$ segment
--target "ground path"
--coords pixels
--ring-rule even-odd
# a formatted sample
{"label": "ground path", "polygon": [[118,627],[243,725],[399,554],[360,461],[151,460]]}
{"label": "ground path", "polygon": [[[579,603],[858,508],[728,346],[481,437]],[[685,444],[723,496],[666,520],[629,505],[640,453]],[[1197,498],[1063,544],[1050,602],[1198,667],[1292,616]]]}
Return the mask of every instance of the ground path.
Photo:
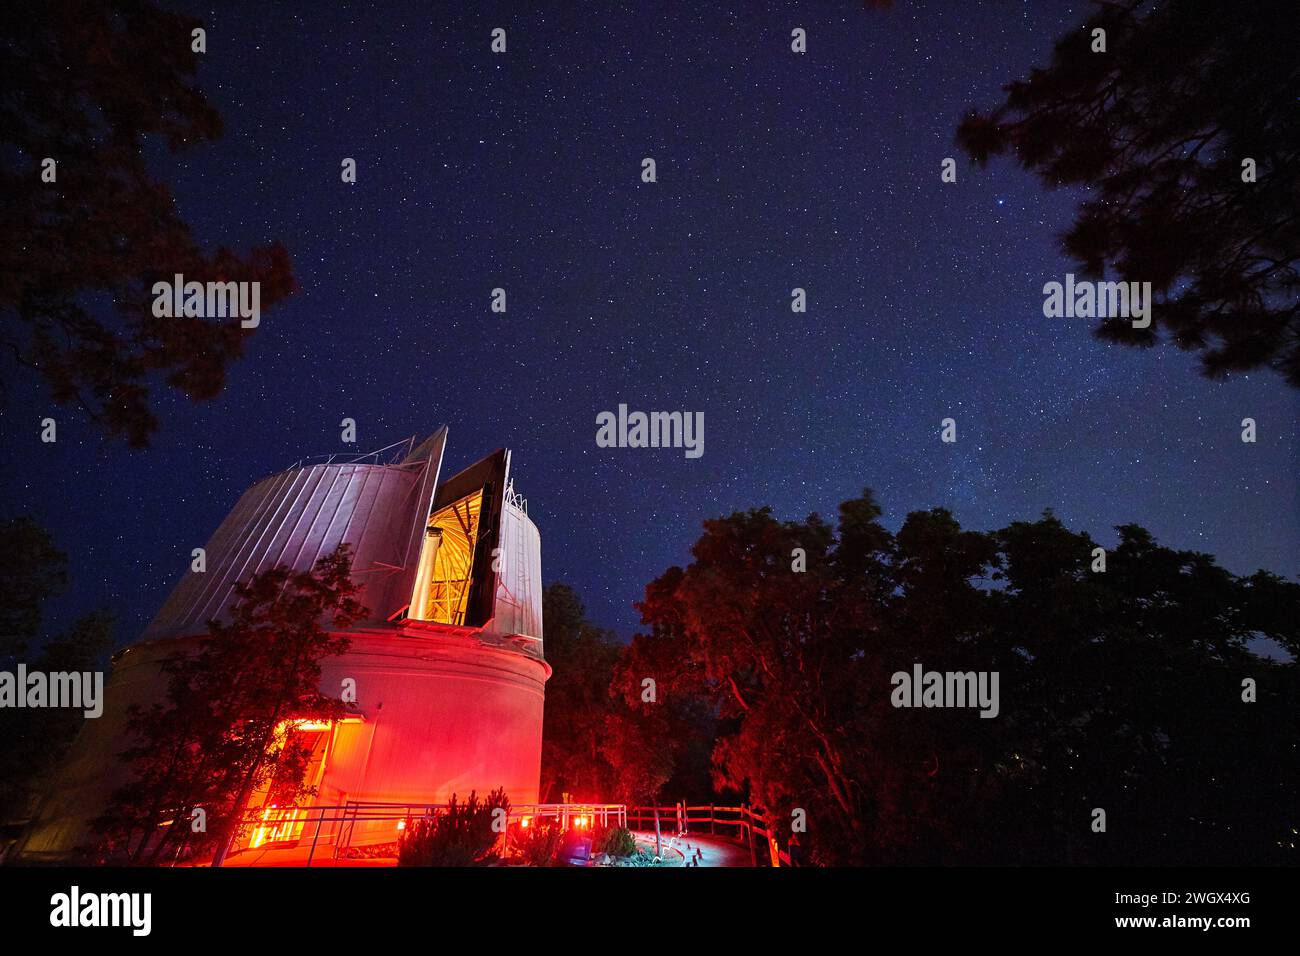
{"label": "ground path", "polygon": [[[748,848],[722,837],[705,834],[688,833],[684,838],[671,841],[670,845],[683,852],[687,863],[703,867],[748,867],[752,865]],[[655,837],[653,831],[633,831],[639,842],[653,850]],[[661,840],[666,845],[670,844],[665,833]]]}
{"label": "ground path", "polygon": [[[333,859],[332,848],[327,846],[317,847],[315,854],[310,854],[310,844],[291,847],[263,848],[234,854],[226,859],[225,867],[300,867],[310,865],[314,867],[377,867],[394,866],[397,860],[391,856],[368,859]],[[670,839],[668,833],[662,833],[662,845],[677,850],[681,854],[665,852],[665,866],[748,867],[752,865],[748,848],[731,840],[707,834],[688,833],[684,838]],[[639,844],[653,851],[655,843],[654,831],[637,830],[633,832]],[[312,861],[308,865],[309,853]]]}

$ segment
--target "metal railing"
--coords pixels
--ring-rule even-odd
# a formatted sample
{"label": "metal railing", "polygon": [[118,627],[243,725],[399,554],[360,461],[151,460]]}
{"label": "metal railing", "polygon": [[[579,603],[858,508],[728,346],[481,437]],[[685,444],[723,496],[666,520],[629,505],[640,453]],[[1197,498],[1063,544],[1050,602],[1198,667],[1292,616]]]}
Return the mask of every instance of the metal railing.
{"label": "metal railing", "polygon": [[[353,848],[354,841],[360,838],[359,847],[396,843],[407,823],[448,811],[449,804],[408,804],[350,801],[340,805],[285,808],[280,817],[268,817],[264,809],[248,813],[240,823],[246,837],[255,836],[259,828],[274,830],[288,822],[294,833],[293,839],[273,843],[269,841],[255,846],[246,845],[232,855],[232,862],[244,854],[308,847],[305,865],[311,866],[318,852],[330,847],[331,858],[336,860]],[[557,820],[563,826],[595,827],[628,826],[627,807],[622,804],[569,804],[530,804],[511,806],[506,813],[506,826],[518,821]]]}
{"label": "metal railing", "polygon": [[[619,826],[641,831],[653,830],[655,810],[659,813],[660,828],[666,834],[707,827],[709,833],[748,847],[752,866],[792,866],[788,844],[782,848],[776,830],[765,816],[746,805],[734,806],[704,805],[639,806],[629,807],[623,804],[568,803],[564,804],[528,804],[509,807],[505,826],[520,821],[557,820],[565,829],[572,825],[600,828]],[[232,855],[232,861],[243,854],[308,846],[305,866],[311,866],[318,853],[328,851],[332,860],[346,859],[352,849],[398,842],[406,823],[447,811],[448,804],[409,804],[351,801],[340,805],[299,807],[293,825],[296,835],[291,841],[245,848]],[[243,822],[248,834],[260,827],[273,827],[281,821],[264,819],[264,811],[249,814]]]}
{"label": "metal railing", "polygon": [[364,453],[349,452],[326,453],[302,457],[286,470],[296,469],[321,464],[377,464],[394,465],[401,464],[411,453],[414,447],[415,435],[373,451]]}

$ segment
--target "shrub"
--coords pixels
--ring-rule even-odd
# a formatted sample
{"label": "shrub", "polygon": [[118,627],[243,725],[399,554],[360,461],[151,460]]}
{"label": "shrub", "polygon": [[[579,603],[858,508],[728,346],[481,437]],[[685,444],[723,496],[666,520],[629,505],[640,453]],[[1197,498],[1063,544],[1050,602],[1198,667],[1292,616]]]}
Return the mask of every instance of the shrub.
{"label": "shrub", "polygon": [[626,827],[613,827],[604,831],[596,841],[595,852],[607,854],[612,857],[627,857],[636,854],[637,846],[633,834]]}
{"label": "shrub", "polygon": [[465,804],[458,804],[454,793],[446,811],[412,821],[404,831],[398,850],[398,866],[437,866],[448,867],[486,865],[495,862],[499,856],[496,850],[499,835],[494,826],[494,814],[498,809],[508,811],[510,805],[502,788],[491,792],[485,801],[480,802],[473,791]]}
{"label": "shrub", "polygon": [[564,839],[565,833],[558,821],[533,820],[531,827],[518,829],[515,839],[515,847],[521,861],[524,865],[536,867],[547,867],[555,865],[558,854]]}

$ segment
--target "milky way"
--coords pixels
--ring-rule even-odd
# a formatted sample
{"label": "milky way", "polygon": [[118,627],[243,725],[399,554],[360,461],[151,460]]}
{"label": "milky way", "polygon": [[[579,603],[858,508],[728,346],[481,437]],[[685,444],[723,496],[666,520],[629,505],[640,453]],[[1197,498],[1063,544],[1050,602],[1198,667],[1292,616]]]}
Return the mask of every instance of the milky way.
{"label": "milky way", "polygon": [[[1297,396],[1265,372],[1209,383],[1188,354],[1099,343],[1088,319],[1044,318],[1042,286],[1073,269],[1056,245],[1081,194],[1050,191],[1006,160],[979,171],[955,151],[954,128],[967,108],[997,105],[1002,85],[1047,62],[1055,37],[1083,21],[1085,3],[900,3],[882,12],[855,3],[633,4],[597,13],[462,3],[453,15],[419,2],[363,13],[336,5],[177,4],[207,22],[208,44],[198,82],[225,119],[225,137],[183,157],[157,152],[157,170],[202,241],[240,248],[278,238],[289,248],[301,291],[269,311],[217,402],[163,401],[161,435],[143,454],[106,446],[67,411],[57,445],[40,445],[37,421],[54,410],[35,380],[19,379],[0,424],[10,456],[2,486],[5,513],[33,512],[71,555],[71,588],[55,618],[106,605],[121,614],[120,642],[132,640],[246,486],[306,455],[340,451],[340,420],[356,419],[359,451],[450,425],[450,470],[505,444],[543,540],[543,576],[575,585],[595,620],[630,635],[644,584],[687,555],[704,518],[764,504],[797,519],[873,487],[895,528],[909,510],[945,505],[966,526],[985,530],[1050,509],[1107,545],[1118,522],[1143,523],[1166,545],[1212,552],[1231,570],[1297,573]],[[597,447],[596,416],[619,406],[704,413],[707,449],[697,460],[671,449]],[[1240,442],[1242,418],[1258,420],[1258,443]],[[940,443],[940,421],[955,418],[959,441]],[[958,182],[941,183],[940,163],[957,157]],[[807,54],[790,51],[793,28],[807,30]],[[490,52],[495,27],[507,30],[507,53]],[[507,312],[490,311],[492,289],[507,290]],[[341,182],[342,159],[356,159],[357,183]],[[792,289],[806,289],[807,312],[791,312]],[[657,183],[640,180],[645,157],[656,159]]]}

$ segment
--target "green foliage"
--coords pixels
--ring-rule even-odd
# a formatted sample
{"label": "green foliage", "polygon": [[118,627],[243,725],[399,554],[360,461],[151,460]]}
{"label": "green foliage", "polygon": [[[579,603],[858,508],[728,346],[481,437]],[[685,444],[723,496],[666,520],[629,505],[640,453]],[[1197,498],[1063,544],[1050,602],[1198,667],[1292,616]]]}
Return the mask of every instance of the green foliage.
{"label": "green foliage", "polygon": [[416,866],[461,867],[492,864],[499,858],[500,834],[494,826],[497,810],[509,811],[510,803],[502,788],[493,791],[481,802],[473,791],[466,802],[459,804],[454,793],[446,810],[412,821],[405,829],[399,844],[398,866]]}
{"label": "green foliage", "polygon": [[[671,568],[648,586],[640,610],[652,634],[639,636],[619,668],[629,709],[642,673],[656,676],[662,701],[694,695],[720,717],[712,756],[718,785],[743,791],[776,822],[803,808],[810,825],[802,846],[813,863],[1114,863],[1137,864],[1281,862],[1300,801],[1294,754],[1300,749],[1300,683],[1295,662],[1277,663],[1254,654],[1255,641],[1268,637],[1294,655],[1300,648],[1300,585],[1263,572],[1238,578],[1207,555],[1164,548],[1139,526],[1120,526],[1103,574],[1090,571],[1094,541],[1050,515],[989,532],[967,531],[943,508],[911,513],[895,535],[880,524],[880,510],[869,493],[841,506],[838,530],[818,519],[785,523],[765,508],[707,522],[687,568]],[[894,708],[891,676],[919,662],[929,670],[999,672],[1001,715],[982,720],[974,710]],[[661,781],[653,751],[671,751],[677,741],[648,704],[625,735],[614,722],[611,737],[626,743],[612,761],[633,780]],[[1092,839],[1088,813],[1099,805],[1125,830],[1123,839]],[[1242,703],[1241,680],[1258,681],[1259,702]],[[807,551],[807,571],[792,571],[791,550]]]}
{"label": "green foliage", "polygon": [[[255,247],[242,256],[228,248],[202,249],[169,188],[154,175],[163,151],[182,152],[219,138],[222,120],[193,82],[201,56],[191,50],[190,34],[202,21],[143,2],[116,4],[49,0],[0,17],[0,74],[6,78],[0,154],[6,225],[0,236],[0,310],[4,315],[3,343],[6,357],[40,377],[51,400],[91,419],[105,434],[135,447],[145,447],[158,426],[153,390],[163,385],[195,400],[212,398],[224,388],[227,367],[241,356],[251,331],[241,327],[239,318],[159,318],[152,313],[152,283],[182,274],[186,281],[258,281],[263,311],[290,295],[295,286],[287,251],[277,242]],[[45,157],[57,159],[56,182],[41,180]]]}
{"label": "green foliage", "polygon": [[628,857],[637,853],[637,844],[631,831],[624,827],[611,827],[598,834],[593,844],[593,853],[605,853],[612,857]]}
{"label": "green foliage", "polygon": [[[1006,86],[1007,100],[990,112],[969,114],[958,130],[958,143],[977,164],[1007,152],[1051,189],[1064,185],[1085,187],[1074,224],[1063,236],[1064,250],[1086,275],[1149,283],[1166,299],[1153,309],[1151,329],[1134,329],[1126,318],[1103,321],[1097,331],[1101,338],[1139,346],[1154,345],[1161,333],[1178,348],[1200,352],[1204,374],[1214,377],[1261,368],[1274,368],[1293,386],[1300,386],[1300,236],[1294,213],[1300,202],[1300,127],[1291,116],[1300,94],[1300,73],[1293,68],[1300,36],[1292,0],[1257,0],[1246,9],[1217,0],[1136,0],[1095,5],[1085,21],[1059,38],[1050,65]],[[1093,30],[1105,30],[1106,52],[1093,52]],[[1243,182],[1243,159],[1256,162],[1256,181]]]}
{"label": "green foliage", "polygon": [[[109,809],[95,824],[102,837],[101,855],[127,862],[151,863],[183,850],[192,853],[216,847],[216,863],[240,830],[240,818],[251,795],[268,786],[279,806],[292,805],[308,794],[302,783],[308,755],[305,748],[277,733],[287,719],[325,721],[341,717],[345,708],[339,699],[320,693],[321,660],[345,652],[350,641],[326,629],[325,624],[343,631],[366,612],[353,597],[360,588],[350,578],[351,556],[345,544],[319,560],[311,572],[296,572],[282,566],[264,571],[238,587],[230,622],[213,621],[207,634],[192,645],[187,644],[162,663],[168,683],[165,701],[134,710],[128,724],[132,742],[122,755],[133,766],[134,782],[114,792]],[[188,823],[191,807],[206,809],[208,833],[193,834]]]}
{"label": "green foliage", "polygon": [[653,802],[667,786],[676,794],[707,799],[712,792],[709,764],[715,719],[711,707],[681,680],[653,702],[644,701],[646,677],[680,670],[680,661],[664,667],[654,656],[662,647],[641,636],[629,647],[618,643],[610,632],[591,625],[575,592],[565,584],[553,584],[545,592],[544,611],[547,633],[546,657],[555,671],[548,682],[543,735],[542,800],[554,800],[567,791],[575,801],[619,800],[630,803]]}
{"label": "green foliage", "polygon": [[535,867],[548,867],[556,864],[557,857],[565,838],[565,831],[557,820],[533,820],[529,828],[516,828],[513,839],[514,848],[518,858],[524,865]]}
{"label": "green foliage", "polygon": [[29,517],[21,517],[0,522],[0,663],[7,663],[9,657],[23,654],[30,640],[39,634],[42,621],[42,606],[49,597],[62,592],[66,584],[67,555],[57,547],[47,531]]}
{"label": "green foliage", "polygon": [[[48,533],[33,520],[25,517],[0,522],[0,667],[8,669],[23,659],[32,672],[85,672],[99,670],[104,654],[113,646],[114,616],[102,611],[92,612],[75,621],[66,633],[46,636],[33,660],[27,651],[43,634],[43,605],[47,599],[62,592],[66,584],[66,555],[56,547]],[[26,818],[37,793],[36,781],[56,767],[85,720],[81,710],[65,709],[2,708],[0,714],[0,823]]]}
{"label": "green foliage", "polygon": [[543,617],[546,624],[546,657],[554,671],[547,683],[544,713],[541,786],[542,801],[559,800],[565,791],[576,801],[599,801],[608,791],[610,770],[599,753],[611,704],[607,690],[622,647],[610,632],[591,625],[575,592],[564,584],[552,584],[544,592]]}

